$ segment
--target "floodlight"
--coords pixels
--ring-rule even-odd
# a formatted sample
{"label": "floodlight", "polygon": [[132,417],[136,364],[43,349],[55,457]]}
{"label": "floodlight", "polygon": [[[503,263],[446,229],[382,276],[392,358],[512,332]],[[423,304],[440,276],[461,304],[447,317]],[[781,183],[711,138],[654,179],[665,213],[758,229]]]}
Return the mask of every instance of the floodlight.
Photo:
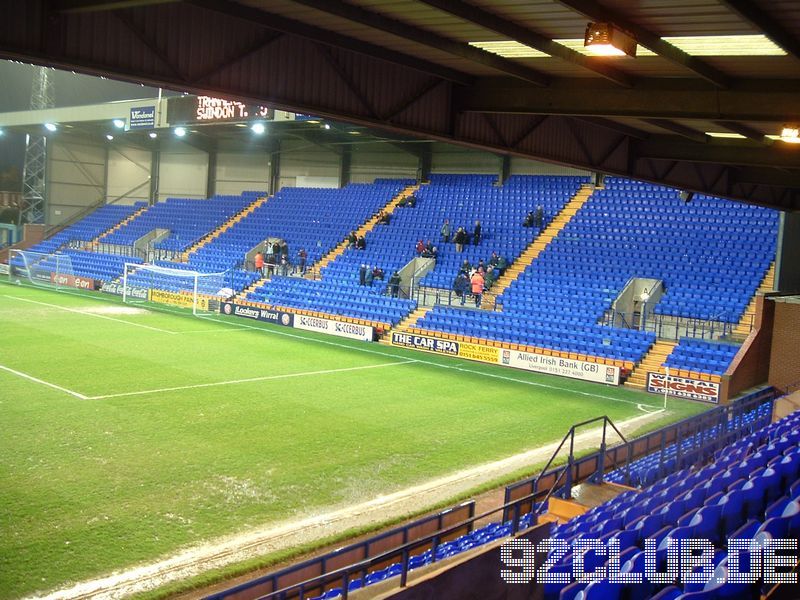
{"label": "floodlight", "polygon": [[600,56],[636,56],[637,43],[634,37],[618,28],[607,22],[596,22],[588,24],[585,32],[584,45],[590,53]]}

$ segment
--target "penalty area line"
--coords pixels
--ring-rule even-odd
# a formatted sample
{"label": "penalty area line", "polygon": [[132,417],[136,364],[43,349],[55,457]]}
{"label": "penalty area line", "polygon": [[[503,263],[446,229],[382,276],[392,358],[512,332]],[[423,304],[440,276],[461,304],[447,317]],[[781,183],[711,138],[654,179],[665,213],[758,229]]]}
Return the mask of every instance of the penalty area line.
{"label": "penalty area line", "polygon": [[216,382],[193,384],[155,389],[101,395],[82,398],[89,400],[99,400],[167,392],[239,384],[321,375],[388,367],[414,363],[413,359],[386,363],[344,368],[302,372],[248,378]]}
{"label": "penalty area line", "polygon": [[[572,389],[555,385],[521,379],[509,376],[496,374],[458,366],[443,364],[421,358],[407,359],[411,362],[434,367],[458,371],[473,375],[486,376],[492,378],[545,389],[556,390],[593,398],[634,405],[642,412],[648,412],[641,407],[648,405],[615,397]],[[340,343],[330,340],[324,340],[311,337],[244,324],[236,324],[219,317],[209,316],[205,318],[238,328],[244,328],[262,332],[267,334],[280,336],[359,352],[388,357],[404,358],[397,354],[390,352],[358,347]]]}
{"label": "penalty area line", "polygon": [[84,400],[88,399],[88,397],[82,394],[58,385],[46,381],[8,367],[0,364],[0,370],[8,372],[19,377],[60,391],[68,394],[74,397]]}

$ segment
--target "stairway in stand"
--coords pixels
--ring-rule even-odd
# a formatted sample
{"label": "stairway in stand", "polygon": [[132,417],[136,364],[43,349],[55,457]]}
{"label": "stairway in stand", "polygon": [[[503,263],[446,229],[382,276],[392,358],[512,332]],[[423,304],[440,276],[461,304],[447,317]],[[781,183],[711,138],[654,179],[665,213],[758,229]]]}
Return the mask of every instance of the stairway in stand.
{"label": "stairway in stand", "polygon": [[[344,253],[348,246],[347,240],[344,240],[313,265],[308,268],[306,278],[317,278],[321,269],[329,264],[339,256]],[[394,212],[401,200],[414,194],[419,188],[419,184],[415,184],[405,188],[387,204],[382,209],[384,213],[390,215]],[[355,231],[357,237],[365,235],[377,225],[378,221],[378,213],[376,213]]]}
{"label": "stairway in stand", "polygon": [[756,302],[759,293],[763,294],[774,290],[774,282],[776,266],[773,260],[763,279],[744,312],[739,322],[734,328],[732,332],[733,336],[742,340],[748,336],[755,322]]}
{"label": "stairway in stand", "polygon": [[634,369],[625,384],[625,386],[641,389],[645,388],[647,384],[647,376],[649,372],[661,372],[663,363],[672,352],[677,344],[677,342],[667,341],[656,341],[642,360]]}
{"label": "stairway in stand", "polygon": [[391,334],[395,331],[403,331],[415,326],[418,321],[423,318],[428,312],[434,308],[433,306],[417,307],[395,326],[387,330],[380,339],[379,342],[386,344],[391,344]]}
{"label": "stairway in stand", "polygon": [[[315,279],[319,277],[319,272],[321,268],[327,265],[346,250],[349,243],[345,240],[314,264],[308,266],[305,277],[309,279]],[[392,214],[401,200],[412,195],[419,187],[418,183],[405,188],[386,205],[381,209],[387,214]],[[376,213],[356,230],[356,236],[364,235],[373,229],[377,223],[378,219],[378,213]],[[236,298],[245,299],[250,292],[251,293],[270,279],[271,275],[258,280],[242,291]]]}
{"label": "stairway in stand", "polygon": [[482,309],[494,310],[496,298],[502,294],[510,285],[545,249],[554,238],[562,231],[593,193],[594,187],[590,184],[583,184],[576,194],[552,220],[547,226],[517,258],[514,262],[509,265],[505,272],[495,283],[491,290],[484,294],[481,305]]}
{"label": "stairway in stand", "polygon": [[102,239],[115,232],[132,221],[147,210],[150,206],[145,206],[137,210],[127,217],[92,240],[84,246],[84,250],[95,250]]}
{"label": "stairway in stand", "polygon": [[182,253],[181,262],[187,262],[191,254],[210,243],[217,238],[223,233],[248,216],[268,201],[269,197],[265,196],[257,199],[243,209],[217,228],[202,238]]}

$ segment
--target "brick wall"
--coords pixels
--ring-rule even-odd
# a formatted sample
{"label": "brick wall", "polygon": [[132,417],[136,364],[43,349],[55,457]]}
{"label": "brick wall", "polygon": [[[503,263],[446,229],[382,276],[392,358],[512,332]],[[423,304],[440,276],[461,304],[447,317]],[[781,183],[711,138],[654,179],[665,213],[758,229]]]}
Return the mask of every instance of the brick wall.
{"label": "brick wall", "polygon": [[769,375],[769,384],[781,389],[785,388],[789,385],[800,381],[800,298],[796,297],[775,298],[775,309],[774,324]]}
{"label": "brick wall", "polygon": [[725,403],[743,391],[757,385],[765,383],[769,377],[770,357],[773,335],[775,303],[759,294],[756,299],[756,315],[753,329],[732,362],[722,382],[721,389],[721,401]]}

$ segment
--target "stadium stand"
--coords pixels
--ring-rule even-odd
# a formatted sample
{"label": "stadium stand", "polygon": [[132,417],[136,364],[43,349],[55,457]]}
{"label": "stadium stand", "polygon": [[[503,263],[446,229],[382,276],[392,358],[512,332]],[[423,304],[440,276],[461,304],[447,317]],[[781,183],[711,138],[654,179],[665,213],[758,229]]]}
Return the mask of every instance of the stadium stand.
{"label": "stadium stand", "polygon": [[308,254],[307,263],[312,265],[337,244],[356,226],[378,211],[406,186],[403,180],[382,180],[375,184],[351,184],[340,189],[320,188],[284,188],[273,197],[211,242],[198,250],[189,257],[189,263],[200,269],[221,271],[240,264],[247,252],[270,237],[286,240],[290,253],[290,260],[294,260],[299,249],[304,248]]}
{"label": "stadium stand", "polygon": [[738,350],[737,345],[712,342],[689,338],[682,338],[679,343],[667,358],[664,364],[672,369],[707,373],[713,375],[722,375],[727,369]]}
{"label": "stadium stand", "polygon": [[138,210],[145,206],[141,201],[131,205],[107,204],[97,209],[79,221],[65,228],[49,238],[29,248],[30,252],[52,253],[65,246],[88,243],[104,232],[121,222]]}
{"label": "stadium stand", "polygon": [[154,229],[166,229],[170,232],[168,237],[155,244],[155,248],[167,251],[180,252],[240,211],[261,192],[248,192],[237,196],[216,196],[207,200],[202,200],[183,198],[169,198],[152,206],[143,214],[103,239],[104,244],[130,245]]}
{"label": "stadium stand", "polygon": [[[577,214],[539,256],[497,299],[503,311],[466,317],[462,311],[437,307],[416,324],[417,329],[511,342],[507,334],[518,329],[527,332],[516,342],[558,351],[574,352],[605,358],[619,358],[630,363],[637,363],[657,338],[653,332],[597,326],[631,277],[662,279],[667,292],[655,307],[656,314],[698,319],[713,319],[737,323],[774,258],[778,213],[761,207],[738,205],[702,196],[687,204],[681,201],[676,190],[611,177],[603,190],[596,191]],[[730,363],[730,353],[709,362],[674,363],[718,374]],[[683,350],[679,350],[675,361],[682,360]]]}

